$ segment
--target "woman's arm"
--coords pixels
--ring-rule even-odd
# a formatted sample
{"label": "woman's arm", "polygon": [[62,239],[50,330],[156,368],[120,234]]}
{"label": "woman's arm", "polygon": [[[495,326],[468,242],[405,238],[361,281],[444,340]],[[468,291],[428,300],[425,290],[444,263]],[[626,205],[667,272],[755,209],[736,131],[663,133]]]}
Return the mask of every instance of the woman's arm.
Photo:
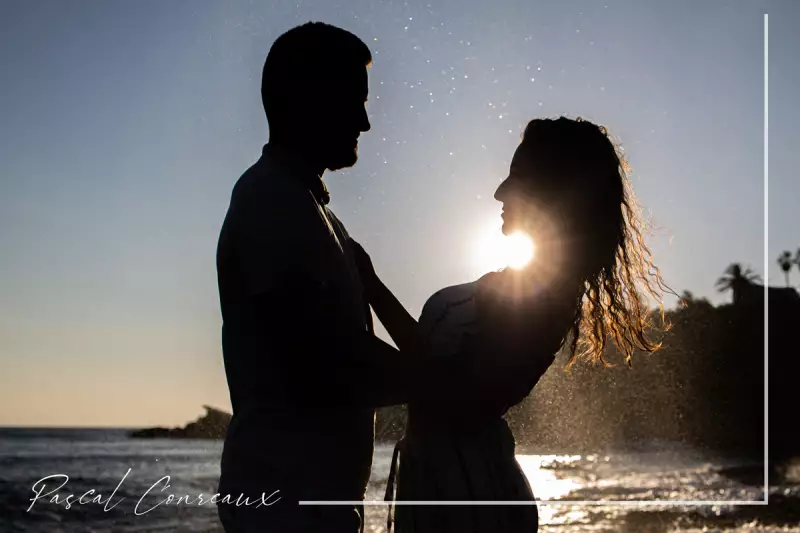
{"label": "woman's arm", "polygon": [[376,275],[370,295],[370,302],[377,316],[401,352],[414,352],[418,345],[418,322],[409,313],[383,282]]}
{"label": "woman's arm", "polygon": [[378,278],[369,256],[357,242],[351,239],[355,259],[368,300],[379,319],[401,352],[414,352],[418,343],[418,325],[417,320],[413,318],[385,284]]}

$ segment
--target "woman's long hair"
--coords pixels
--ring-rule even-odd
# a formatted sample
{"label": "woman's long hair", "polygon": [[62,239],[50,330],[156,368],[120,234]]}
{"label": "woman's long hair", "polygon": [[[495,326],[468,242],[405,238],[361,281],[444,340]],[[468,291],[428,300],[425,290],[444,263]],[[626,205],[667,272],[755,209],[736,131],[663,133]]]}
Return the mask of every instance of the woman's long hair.
{"label": "woman's long hair", "polygon": [[569,340],[568,369],[580,358],[609,365],[604,355],[609,336],[630,366],[633,353],[637,350],[652,353],[662,344],[650,336],[652,312],[646,297],[652,297],[661,307],[661,324],[664,324],[662,297],[665,290],[672,292],[663,282],[659,269],[654,265],[651,252],[644,240],[643,220],[628,179],[629,166],[604,127],[578,117],[574,119],[561,117],[557,119],[535,119],[527,125],[520,148],[542,172],[536,176],[551,176],[555,196],[568,197],[564,202],[570,235],[574,242],[571,252],[573,263],[564,267],[576,269],[578,277],[584,280],[571,328],[564,341]]}

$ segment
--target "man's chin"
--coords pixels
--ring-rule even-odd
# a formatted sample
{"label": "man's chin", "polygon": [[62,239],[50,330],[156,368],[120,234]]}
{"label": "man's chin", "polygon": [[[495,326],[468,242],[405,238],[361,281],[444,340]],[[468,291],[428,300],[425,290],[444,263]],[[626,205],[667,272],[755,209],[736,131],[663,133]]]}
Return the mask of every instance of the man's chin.
{"label": "man's chin", "polygon": [[331,163],[327,167],[329,170],[334,171],[354,166],[358,160],[358,155],[357,150],[353,150],[353,151],[346,153],[332,159]]}

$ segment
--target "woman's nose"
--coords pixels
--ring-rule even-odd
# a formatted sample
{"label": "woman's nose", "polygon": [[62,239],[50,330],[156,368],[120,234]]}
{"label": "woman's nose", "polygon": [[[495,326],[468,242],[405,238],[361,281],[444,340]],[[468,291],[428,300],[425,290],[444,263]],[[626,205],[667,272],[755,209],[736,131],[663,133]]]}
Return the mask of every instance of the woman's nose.
{"label": "woman's nose", "polygon": [[495,192],[494,195],[495,200],[503,202],[506,195],[507,191],[509,187],[509,180],[507,177],[498,187]]}

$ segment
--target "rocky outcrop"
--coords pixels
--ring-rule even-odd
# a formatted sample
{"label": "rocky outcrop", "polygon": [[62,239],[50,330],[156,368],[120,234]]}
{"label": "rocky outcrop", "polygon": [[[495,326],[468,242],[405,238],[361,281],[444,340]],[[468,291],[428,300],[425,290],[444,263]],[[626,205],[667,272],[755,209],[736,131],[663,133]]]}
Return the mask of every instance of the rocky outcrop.
{"label": "rocky outcrop", "polygon": [[[176,438],[199,439],[224,439],[231,418],[231,414],[209,406],[203,406],[206,411],[205,415],[183,427],[170,428],[160,427],[146,428],[132,431],[129,435],[134,438]],[[377,410],[375,432],[376,441],[393,441],[402,437],[405,425],[405,406],[393,406]]]}
{"label": "rocky outcrop", "polygon": [[134,438],[176,438],[199,439],[220,439],[225,437],[228,425],[231,419],[231,415],[223,411],[206,405],[202,407],[206,410],[206,414],[183,427],[170,428],[160,427],[148,428],[131,431],[130,436]]}

